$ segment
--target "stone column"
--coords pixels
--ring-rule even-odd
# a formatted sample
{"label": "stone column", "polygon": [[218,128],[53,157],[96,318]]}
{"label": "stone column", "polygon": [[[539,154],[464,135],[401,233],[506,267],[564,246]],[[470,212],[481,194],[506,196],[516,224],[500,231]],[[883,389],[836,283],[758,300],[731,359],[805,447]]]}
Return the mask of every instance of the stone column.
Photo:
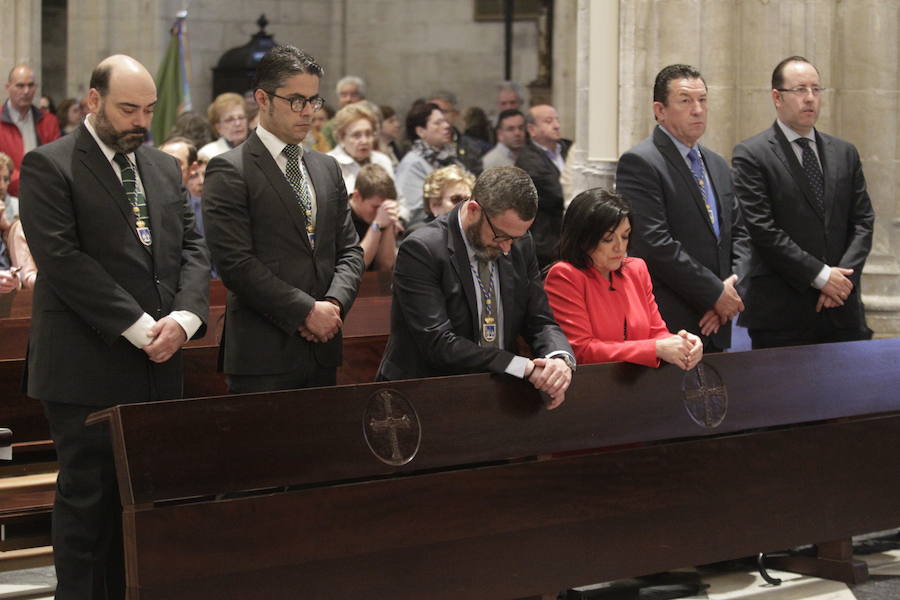
{"label": "stone column", "polygon": [[[578,0],[577,134],[576,175],[580,189],[599,184],[614,173],[616,157],[650,133],[654,124],[651,108],[653,77],[665,65],[678,62],[695,65],[704,73],[710,92],[710,123],[702,142],[730,159],[734,144],[770,126],[776,116],[770,95],[771,70],[782,58],[796,54],[804,56],[818,66],[823,85],[831,90],[824,97],[818,129],[848,140],[858,147],[876,214],[874,245],[863,275],[863,289],[869,323],[879,336],[900,335],[900,198],[897,193],[900,96],[898,24],[900,20],[900,0],[778,0],[622,0],[618,1]],[[618,90],[618,136],[615,156],[599,156],[598,147],[613,136],[599,134],[605,115],[598,115],[599,97],[607,98],[610,87]],[[618,8],[618,53],[594,54],[606,33],[597,16],[611,17]],[[602,79],[590,76],[606,71]]]}
{"label": "stone column", "polygon": [[[0,70],[4,84],[7,80],[7,75],[10,69],[17,64],[24,63],[30,66],[39,78],[41,71],[41,3],[30,0],[0,0],[0,59]],[[4,91],[3,95],[4,101],[6,96]]]}
{"label": "stone column", "polygon": [[619,68],[620,53],[619,10],[618,3],[605,0],[578,0],[575,84],[575,100],[576,110],[575,139],[576,145],[570,158],[572,165],[572,196],[586,189],[600,186],[612,189],[614,184],[615,166],[619,154],[618,147],[620,117]]}

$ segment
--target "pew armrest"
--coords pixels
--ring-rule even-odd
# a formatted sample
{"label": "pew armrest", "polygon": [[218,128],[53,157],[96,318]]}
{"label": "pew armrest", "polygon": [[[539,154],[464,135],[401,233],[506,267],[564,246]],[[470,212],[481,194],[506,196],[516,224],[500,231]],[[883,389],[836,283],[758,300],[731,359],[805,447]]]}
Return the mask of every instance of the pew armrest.
{"label": "pew armrest", "polygon": [[0,460],[11,460],[12,456],[12,431],[7,428],[0,428]]}

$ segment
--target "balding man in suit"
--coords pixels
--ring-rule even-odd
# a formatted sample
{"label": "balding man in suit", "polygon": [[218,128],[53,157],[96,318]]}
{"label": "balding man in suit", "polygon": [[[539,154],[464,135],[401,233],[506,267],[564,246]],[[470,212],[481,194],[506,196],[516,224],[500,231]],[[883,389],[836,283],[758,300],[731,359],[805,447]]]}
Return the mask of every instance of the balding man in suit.
{"label": "balding man in suit", "polygon": [[35,286],[27,368],[27,394],[43,403],[60,464],[53,518],[53,540],[58,600],[124,598],[124,583],[120,506],[108,429],[101,426],[86,427],[83,422],[90,413],[116,404],[174,399],[182,394],[181,347],[190,337],[203,335],[208,309],[209,258],[202,239],[194,230],[194,221],[176,159],[143,145],[157,98],[154,80],[142,65],[130,57],[119,55],[104,59],[92,73],[88,95],[89,115],[75,132],[25,155],[22,166],[20,205],[22,223],[39,272]]}
{"label": "balding man in suit", "polygon": [[747,310],[739,322],[747,327],[754,348],[760,348],[869,339],[872,334],[866,323],[859,285],[862,270],[872,244],[874,214],[857,150],[852,144],[814,129],[820,110],[823,90],[816,67],[803,57],[793,56],[782,60],[773,70],[771,95],[778,118],[770,128],[736,145],[733,155],[736,189],[753,243],[754,253],[749,276]]}

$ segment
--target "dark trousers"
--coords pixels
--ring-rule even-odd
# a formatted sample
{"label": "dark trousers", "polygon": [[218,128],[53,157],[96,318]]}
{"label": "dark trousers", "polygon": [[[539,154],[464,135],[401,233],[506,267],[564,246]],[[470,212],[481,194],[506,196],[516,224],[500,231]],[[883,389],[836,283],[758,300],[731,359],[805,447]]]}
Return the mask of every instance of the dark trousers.
{"label": "dark trousers", "polygon": [[748,333],[751,339],[753,349],[771,348],[826,343],[830,343],[871,339],[873,332],[863,323],[861,327],[845,328],[835,327],[825,313],[820,313],[813,324],[804,328],[780,330],[754,329],[749,329]]}
{"label": "dark trousers", "polygon": [[106,425],[84,426],[85,418],[99,408],[54,402],[42,402],[58,457],[59,471],[52,521],[52,537],[57,583],[56,600],[116,600],[125,598],[125,585],[121,508],[109,431]]}
{"label": "dark trousers", "polygon": [[336,382],[336,367],[322,367],[313,362],[303,361],[301,365],[292,371],[286,373],[255,375],[240,375],[230,374],[226,376],[229,393],[238,394],[275,391],[315,387],[334,386]]}

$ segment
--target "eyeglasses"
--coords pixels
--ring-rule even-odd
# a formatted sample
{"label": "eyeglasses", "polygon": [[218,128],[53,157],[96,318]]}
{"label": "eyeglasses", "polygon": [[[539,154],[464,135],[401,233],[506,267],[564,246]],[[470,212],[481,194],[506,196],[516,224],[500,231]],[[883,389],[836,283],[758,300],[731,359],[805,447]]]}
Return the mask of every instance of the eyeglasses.
{"label": "eyeglasses", "polygon": [[[496,228],[493,225],[485,209],[481,206],[483,215],[489,226],[494,236],[491,240],[495,243],[514,242],[525,236],[511,236],[502,232],[498,232]],[[475,201],[477,205],[479,203]]]}
{"label": "eyeglasses", "polygon": [[784,93],[794,93],[803,96],[812,93],[814,97],[818,97],[819,95],[827,90],[827,88],[815,87],[800,86],[790,89],[776,88],[777,91]]}
{"label": "eyeglasses", "polygon": [[289,103],[292,111],[298,113],[303,111],[308,104],[312,106],[313,112],[317,111],[323,107],[325,102],[324,98],[318,95],[308,98],[299,94],[291,97],[284,97],[268,91],[266,93],[273,97],[281,99]]}
{"label": "eyeglasses", "polygon": [[237,116],[231,116],[224,119],[221,121],[229,125],[233,124],[246,121],[247,119],[246,115],[241,115]]}

